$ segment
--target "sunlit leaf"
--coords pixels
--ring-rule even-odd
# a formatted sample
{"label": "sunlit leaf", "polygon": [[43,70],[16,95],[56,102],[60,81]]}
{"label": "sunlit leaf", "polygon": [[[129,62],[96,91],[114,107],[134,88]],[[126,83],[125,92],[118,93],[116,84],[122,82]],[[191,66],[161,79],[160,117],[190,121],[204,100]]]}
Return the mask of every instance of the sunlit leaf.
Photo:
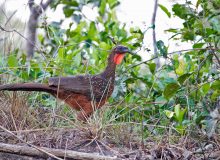
{"label": "sunlit leaf", "polygon": [[102,0],[100,3],[99,12],[102,16],[104,15],[106,6],[106,0]]}
{"label": "sunlit leaf", "polygon": [[186,69],[186,64],[184,60],[183,59],[179,59],[179,64],[177,70],[176,68],[176,73],[179,75],[183,75],[185,73]]}
{"label": "sunlit leaf", "polygon": [[166,14],[170,19],[171,15],[171,14],[166,7],[160,4],[159,5],[159,6]]}
{"label": "sunlit leaf", "polygon": [[170,119],[174,116],[174,112],[173,111],[165,110],[164,111],[165,115]]}

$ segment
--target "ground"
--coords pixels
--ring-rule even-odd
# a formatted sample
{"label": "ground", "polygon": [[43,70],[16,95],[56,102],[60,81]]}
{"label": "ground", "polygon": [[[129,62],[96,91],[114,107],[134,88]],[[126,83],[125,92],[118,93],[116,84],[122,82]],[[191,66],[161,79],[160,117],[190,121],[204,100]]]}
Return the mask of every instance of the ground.
{"label": "ground", "polygon": [[[117,157],[119,159],[196,159],[219,159],[220,155],[220,136],[217,134],[211,137],[208,137],[200,131],[190,132],[190,134],[182,135],[174,134],[169,128],[167,133],[159,135],[153,132],[144,136],[140,129],[138,122],[117,122],[117,120],[103,120],[100,115],[102,115],[112,109],[107,105],[98,112],[99,115],[92,118],[89,123],[81,123],[74,120],[75,111],[66,108],[62,105],[53,109],[35,105],[31,106],[28,102],[28,99],[31,93],[2,92],[4,93],[0,93],[0,120],[1,124],[0,135],[0,143],[9,144],[13,144],[30,147],[30,144],[39,147],[43,147],[77,151],[85,153],[90,153],[113,157]],[[0,156],[2,153],[0,147]]]}

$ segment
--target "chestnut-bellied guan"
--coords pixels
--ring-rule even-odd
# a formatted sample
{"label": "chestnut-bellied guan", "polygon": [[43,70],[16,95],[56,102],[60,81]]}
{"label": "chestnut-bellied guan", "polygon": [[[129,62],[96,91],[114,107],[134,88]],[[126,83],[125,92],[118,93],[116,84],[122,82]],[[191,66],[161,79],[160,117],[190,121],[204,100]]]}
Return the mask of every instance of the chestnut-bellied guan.
{"label": "chestnut-bellied guan", "polygon": [[78,120],[86,121],[88,117],[92,114],[94,110],[99,108],[103,106],[112,93],[114,88],[115,74],[116,65],[121,63],[126,53],[131,53],[128,48],[121,45],[119,45],[111,50],[111,53],[108,58],[108,63],[106,69],[102,73],[95,75],[83,75],[64,77],[53,77],[49,78],[48,84],[34,83],[22,83],[12,84],[0,85],[0,90],[17,91],[36,91],[45,92],[49,93],[63,101],[71,107],[75,109],[81,111],[77,115]]}

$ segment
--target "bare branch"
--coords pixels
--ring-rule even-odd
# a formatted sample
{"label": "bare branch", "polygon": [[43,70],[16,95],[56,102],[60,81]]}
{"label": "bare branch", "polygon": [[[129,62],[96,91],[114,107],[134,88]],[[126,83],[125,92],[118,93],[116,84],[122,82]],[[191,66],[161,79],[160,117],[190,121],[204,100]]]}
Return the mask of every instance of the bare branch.
{"label": "bare branch", "polygon": [[62,160],[62,159],[52,154],[47,151],[36,146],[32,144],[27,142],[20,138],[12,132],[2,126],[0,126],[0,130],[1,129],[5,132],[6,132],[20,140],[22,142],[27,144],[33,148],[50,156],[56,159],[61,160]]}
{"label": "bare branch", "polygon": [[[157,42],[156,38],[155,25],[156,21],[156,17],[158,5],[158,0],[155,0],[154,9],[153,15],[152,18],[152,22],[151,22],[153,30],[152,33],[153,41],[154,55],[157,56],[158,56],[156,42]],[[160,63],[159,59],[156,59],[155,62],[158,69],[160,64]]]}

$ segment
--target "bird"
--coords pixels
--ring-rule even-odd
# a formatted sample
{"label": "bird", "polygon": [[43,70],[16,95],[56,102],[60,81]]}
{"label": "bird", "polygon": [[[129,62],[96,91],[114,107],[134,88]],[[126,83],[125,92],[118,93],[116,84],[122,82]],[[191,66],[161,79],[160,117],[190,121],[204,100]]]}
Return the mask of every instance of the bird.
{"label": "bird", "polygon": [[122,62],[127,52],[128,53],[133,54],[128,48],[122,45],[116,45],[111,51],[108,57],[107,64],[106,68],[101,73],[94,75],[87,74],[83,75],[70,76],[64,77],[53,77],[49,78],[48,83],[29,83],[31,82],[26,83],[22,83],[8,84],[0,85],[0,91],[35,91],[44,92],[48,93],[64,102],[73,109],[78,110],[77,118],[78,120],[86,122],[95,110],[101,108],[106,102],[111,95],[114,89],[115,76],[116,66],[122,63]]}

